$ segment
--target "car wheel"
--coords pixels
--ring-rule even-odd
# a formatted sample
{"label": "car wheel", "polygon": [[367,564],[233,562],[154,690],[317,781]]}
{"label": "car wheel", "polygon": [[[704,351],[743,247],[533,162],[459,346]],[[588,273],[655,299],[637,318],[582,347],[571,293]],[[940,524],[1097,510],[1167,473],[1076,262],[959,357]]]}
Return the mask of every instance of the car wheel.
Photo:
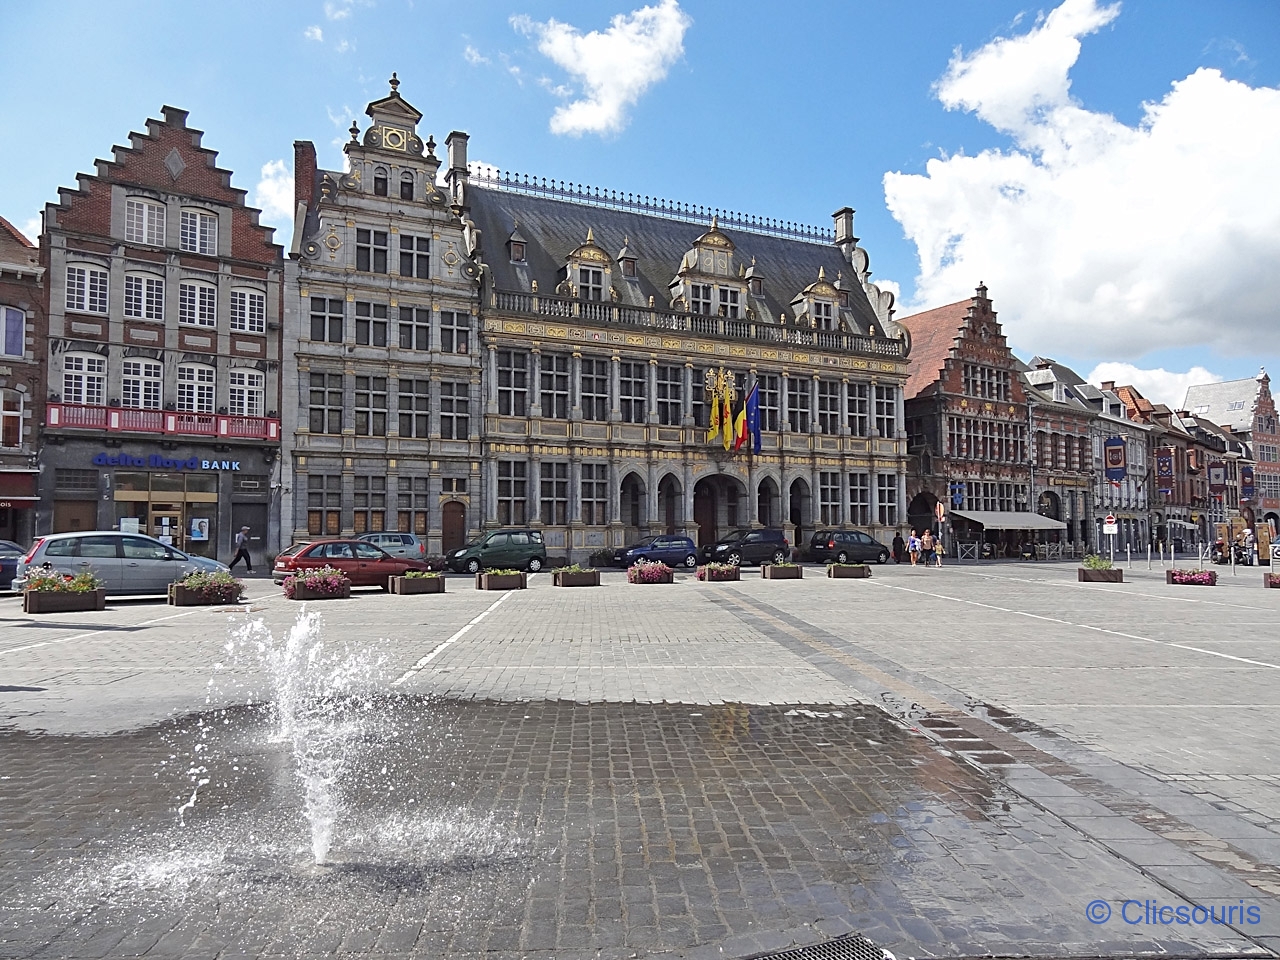
{"label": "car wheel", "polygon": [[479,573],[481,568],[480,562],[476,558],[472,558],[466,562],[466,571],[472,574]]}
{"label": "car wheel", "polygon": [[841,551],[836,555],[835,559],[837,563],[842,564],[847,564],[849,557],[847,552]]}
{"label": "car wheel", "polygon": [[536,573],[542,569],[543,561],[537,557],[532,557],[528,563],[528,571]]}
{"label": "car wheel", "polygon": [[689,569],[693,569],[697,567],[697,558],[695,554],[689,554],[683,561],[685,567]]}
{"label": "car wheel", "polygon": [[772,564],[780,564],[786,562],[786,556],[784,552],[780,550],[774,552],[772,559]]}
{"label": "car wheel", "polygon": [[882,551],[878,556],[877,561],[879,564],[883,564],[887,563],[890,555],[888,551]]}
{"label": "car wheel", "polygon": [[737,552],[730,552],[726,558],[726,561],[730,564],[736,566],[740,566],[742,562],[741,554]]}

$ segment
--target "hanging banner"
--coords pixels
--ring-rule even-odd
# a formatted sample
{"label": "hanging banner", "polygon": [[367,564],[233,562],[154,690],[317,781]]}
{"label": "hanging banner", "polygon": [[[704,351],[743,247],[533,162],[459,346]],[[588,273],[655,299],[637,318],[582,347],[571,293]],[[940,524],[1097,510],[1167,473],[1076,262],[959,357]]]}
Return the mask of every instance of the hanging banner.
{"label": "hanging banner", "polygon": [[1126,478],[1127,468],[1126,441],[1122,438],[1114,437],[1104,440],[1104,454],[1105,476],[1108,481],[1113,483],[1122,481]]}
{"label": "hanging banner", "polygon": [[1174,489],[1174,449],[1165,447],[1156,451],[1156,476],[1158,489],[1161,494],[1171,494]]}
{"label": "hanging banner", "polygon": [[1243,501],[1254,501],[1256,494],[1254,467],[1251,465],[1241,465],[1240,470],[1240,499]]}
{"label": "hanging banner", "polygon": [[1211,494],[1220,495],[1224,493],[1226,488],[1226,465],[1223,461],[1215,460],[1208,463],[1208,469],[1209,489]]}

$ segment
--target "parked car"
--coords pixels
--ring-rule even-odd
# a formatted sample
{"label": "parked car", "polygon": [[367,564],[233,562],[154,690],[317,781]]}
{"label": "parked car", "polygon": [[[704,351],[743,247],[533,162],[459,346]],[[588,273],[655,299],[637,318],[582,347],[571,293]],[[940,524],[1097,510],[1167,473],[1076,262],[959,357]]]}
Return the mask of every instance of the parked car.
{"label": "parked car", "polygon": [[781,563],[790,559],[791,551],[783,530],[775,527],[755,530],[736,530],[720,538],[713,544],[704,546],[701,551],[701,557],[704,562],[726,562],[738,565],[744,564]]}
{"label": "parked car", "polygon": [[102,581],[108,594],[165,594],[169,584],[193,572],[227,571],[228,567],[219,561],[189,554],[147,535],[105,530],[56,534],[36,538],[31,548],[18,562],[12,584],[13,590],[23,590],[27,571],[47,564],[56,572],[73,575],[90,570]]}
{"label": "parked car", "polygon": [[0,589],[9,590],[16,573],[16,569],[19,561],[27,551],[17,543],[5,540],[0,540]]}
{"label": "parked car", "polygon": [[287,551],[277,556],[272,573],[275,582],[281,585],[286,577],[314,568],[329,566],[341,571],[351,582],[352,586],[378,586],[389,591],[391,578],[404,575],[407,571],[427,571],[430,567],[423,561],[392,556],[378,546],[363,540],[353,539],[328,539],[300,545],[293,553]]}
{"label": "parked car", "polygon": [[629,567],[642,560],[663,562],[673,567],[681,565],[691,569],[696,567],[698,562],[698,551],[693,541],[688,537],[668,535],[646,537],[629,547],[621,548],[614,552],[613,561],[615,565]]}
{"label": "parked car", "polygon": [[541,532],[527,529],[509,529],[489,532],[476,538],[465,546],[450,553],[446,559],[449,568],[457,572],[476,573],[483,569],[505,568],[524,569],[533,572],[541,570],[547,564],[547,555]]}
{"label": "parked car", "polygon": [[816,532],[811,539],[809,547],[809,559],[816,562],[834,561],[840,563],[875,561],[882,564],[887,562],[891,555],[890,548],[882,544],[863,531],[851,530],[827,530]]}
{"label": "parked car", "polygon": [[425,540],[414,534],[399,532],[378,532],[361,535],[358,539],[375,544],[393,556],[412,559],[425,560],[427,556]]}

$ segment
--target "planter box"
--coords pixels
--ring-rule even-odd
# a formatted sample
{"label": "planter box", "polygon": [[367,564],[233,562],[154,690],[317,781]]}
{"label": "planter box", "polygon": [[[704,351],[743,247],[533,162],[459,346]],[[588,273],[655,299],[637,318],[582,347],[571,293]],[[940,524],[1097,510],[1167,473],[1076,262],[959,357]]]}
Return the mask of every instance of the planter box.
{"label": "planter box", "polygon": [[226,595],[216,595],[211,599],[206,599],[201,591],[186,587],[176,582],[170,584],[168,588],[168,605],[185,606],[222,605],[238,603],[240,596],[238,590],[234,596]]}
{"label": "planter box", "polygon": [[1203,586],[1216,586],[1217,578],[1216,571],[1208,571],[1212,576],[1212,581],[1207,584],[1181,583],[1176,583],[1174,579],[1174,571],[1170,570],[1166,570],[1166,583],[1170,585]]}
{"label": "planter box", "polygon": [[553,585],[560,587],[583,587],[600,585],[600,576],[598,570],[584,571],[576,571],[554,570],[553,575]]}
{"label": "planter box", "polygon": [[294,595],[292,599],[300,601],[337,599],[350,599],[350,583],[346,584],[338,593],[328,593],[312,590],[299,583],[295,585]]}
{"label": "planter box", "polygon": [[634,581],[640,585],[645,585],[658,583],[669,584],[674,583],[674,569],[664,574],[662,574],[658,580],[644,581]]}
{"label": "planter box", "polygon": [[705,570],[704,575],[703,582],[736,582],[740,581],[740,568],[735,566],[729,570]]}
{"label": "planter box", "polygon": [[761,569],[762,579],[803,579],[803,568],[799,566],[780,566],[773,564],[764,564]]}
{"label": "planter box", "polygon": [[504,590],[527,589],[527,575],[523,572],[511,574],[503,574],[481,573],[477,574],[477,589],[486,590]]}
{"label": "planter box", "polygon": [[1271,580],[1272,574],[1268,573],[1264,573],[1263,584],[1264,588],[1271,588],[1280,589],[1280,580],[1274,583]]}
{"label": "planter box", "polygon": [[436,594],[445,592],[445,580],[444,576],[428,577],[412,577],[400,576],[390,578],[391,593],[404,595]]}
{"label": "planter box", "polygon": [[871,578],[871,573],[870,569],[867,565],[832,564],[827,566],[827,576],[830,578],[835,578],[839,579],[844,578]]}
{"label": "planter box", "polygon": [[23,612],[30,614],[61,613],[105,610],[106,589],[78,593],[46,591],[24,591],[23,596]]}
{"label": "planter box", "polygon": [[1123,569],[1115,568],[1105,570],[1097,569],[1091,569],[1080,567],[1078,571],[1078,582],[1123,583]]}

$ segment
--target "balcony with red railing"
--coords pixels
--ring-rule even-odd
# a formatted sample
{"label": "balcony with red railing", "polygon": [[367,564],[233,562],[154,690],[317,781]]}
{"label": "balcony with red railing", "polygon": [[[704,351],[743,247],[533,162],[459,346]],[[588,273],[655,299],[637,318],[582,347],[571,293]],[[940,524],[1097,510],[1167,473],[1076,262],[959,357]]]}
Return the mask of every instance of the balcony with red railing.
{"label": "balcony with red railing", "polygon": [[261,440],[280,442],[280,420],[273,418],[106,406],[70,404],[52,402],[46,405],[46,428],[53,430],[82,430],[115,433],[144,433],[197,438],[205,437],[221,440]]}

